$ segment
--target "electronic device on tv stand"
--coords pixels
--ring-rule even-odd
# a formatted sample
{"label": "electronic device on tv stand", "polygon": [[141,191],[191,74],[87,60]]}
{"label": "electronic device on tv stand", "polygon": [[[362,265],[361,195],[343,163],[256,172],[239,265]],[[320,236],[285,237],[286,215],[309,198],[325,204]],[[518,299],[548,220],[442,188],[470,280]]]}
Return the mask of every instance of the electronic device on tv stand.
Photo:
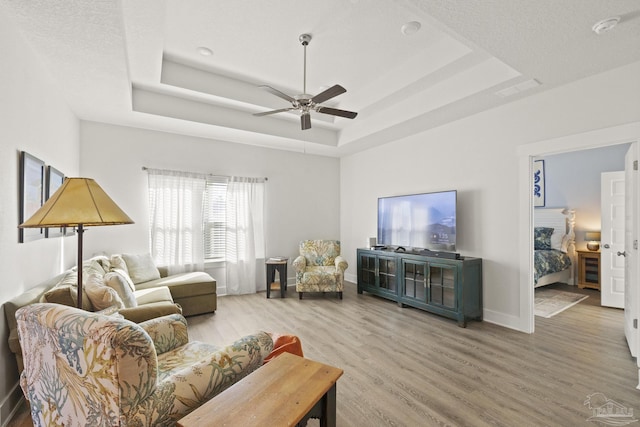
{"label": "electronic device on tv stand", "polygon": [[423,251],[423,253],[429,256],[447,259],[461,259],[461,257],[459,253],[440,251],[432,251],[426,250],[428,251]]}

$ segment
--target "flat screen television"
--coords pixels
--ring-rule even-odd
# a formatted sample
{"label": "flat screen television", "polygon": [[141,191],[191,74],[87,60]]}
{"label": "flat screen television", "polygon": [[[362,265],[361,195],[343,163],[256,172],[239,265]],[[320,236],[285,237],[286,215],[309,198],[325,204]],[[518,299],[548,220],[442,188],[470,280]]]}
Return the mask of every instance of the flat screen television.
{"label": "flat screen television", "polygon": [[378,198],[378,225],[377,236],[378,244],[388,246],[400,246],[408,248],[450,251],[456,251],[456,223],[457,191],[447,191],[387,197]]}

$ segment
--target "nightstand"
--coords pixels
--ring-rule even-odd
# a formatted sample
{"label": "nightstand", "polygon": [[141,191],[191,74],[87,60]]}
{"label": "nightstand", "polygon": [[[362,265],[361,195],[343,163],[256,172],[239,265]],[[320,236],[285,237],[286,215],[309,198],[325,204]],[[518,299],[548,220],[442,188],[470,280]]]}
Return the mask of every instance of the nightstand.
{"label": "nightstand", "polygon": [[578,288],[588,288],[600,290],[600,251],[588,251],[578,250]]}

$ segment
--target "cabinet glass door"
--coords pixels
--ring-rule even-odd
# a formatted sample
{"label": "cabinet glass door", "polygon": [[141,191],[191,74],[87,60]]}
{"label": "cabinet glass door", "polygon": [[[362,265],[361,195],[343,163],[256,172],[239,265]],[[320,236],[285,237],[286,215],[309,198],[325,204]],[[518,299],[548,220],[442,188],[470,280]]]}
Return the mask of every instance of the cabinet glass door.
{"label": "cabinet glass door", "polygon": [[427,302],[427,289],[426,262],[422,262],[403,260],[403,276],[404,280],[403,285],[403,297],[408,298],[415,299],[423,302]]}
{"label": "cabinet glass door", "polygon": [[430,303],[436,304],[445,307],[445,308],[456,309],[455,286],[456,272],[455,267],[435,265],[431,264],[429,267],[429,274],[428,283],[430,291]]}
{"label": "cabinet glass door", "polygon": [[379,257],[378,259],[379,287],[390,292],[395,293],[397,288],[397,280],[396,263],[396,259],[394,258]]}
{"label": "cabinet glass door", "polygon": [[376,278],[376,257],[374,256],[361,255],[360,260],[360,271],[361,275],[360,280],[362,285],[369,286],[375,286]]}

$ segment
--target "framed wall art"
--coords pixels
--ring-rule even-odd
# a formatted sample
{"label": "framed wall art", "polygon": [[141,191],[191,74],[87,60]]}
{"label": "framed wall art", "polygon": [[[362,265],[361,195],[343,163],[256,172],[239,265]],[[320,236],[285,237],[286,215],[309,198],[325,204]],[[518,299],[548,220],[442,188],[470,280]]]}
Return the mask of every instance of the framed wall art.
{"label": "framed wall art", "polygon": [[544,207],[546,202],[545,197],[545,177],[544,160],[535,160],[533,163],[533,189],[534,207]]}
{"label": "framed wall art", "polygon": [[[52,166],[47,166],[47,174],[45,196],[44,201],[46,202],[55,192],[62,184],[64,180],[64,174],[63,174]],[[63,236],[65,234],[65,230],[64,226],[59,228],[45,228],[45,237],[50,238]]]}
{"label": "framed wall art", "polygon": [[[44,162],[22,150],[20,154],[20,201],[19,224],[30,218],[43,204],[44,190]],[[39,239],[44,237],[44,229],[40,228],[19,228],[19,242],[22,243]]]}

